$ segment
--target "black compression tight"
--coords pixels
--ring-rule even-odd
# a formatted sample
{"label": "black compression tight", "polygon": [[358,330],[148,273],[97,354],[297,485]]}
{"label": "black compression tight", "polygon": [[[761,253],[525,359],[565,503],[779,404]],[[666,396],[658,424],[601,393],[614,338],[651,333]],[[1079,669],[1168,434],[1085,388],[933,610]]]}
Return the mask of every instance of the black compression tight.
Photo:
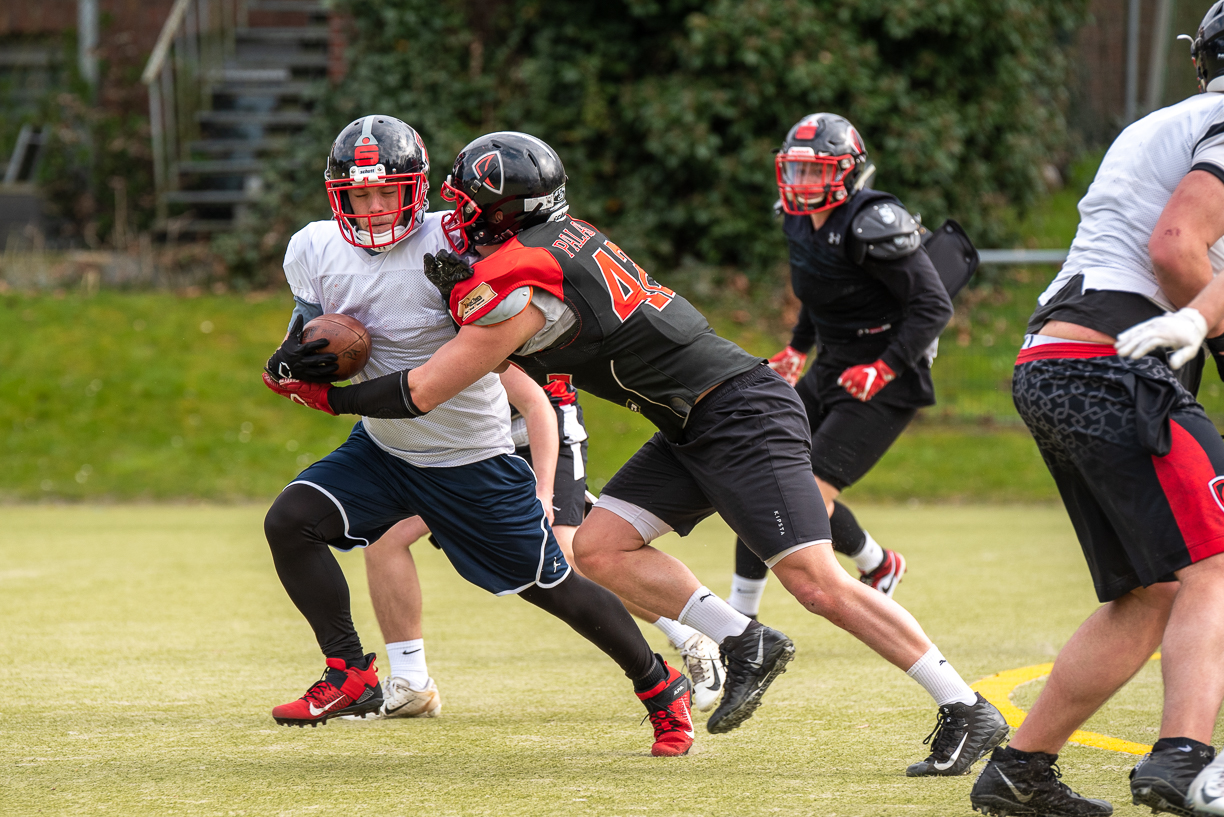
{"label": "black compression tight", "polygon": [[361,643],[351,618],[349,589],[344,575],[327,542],[344,536],[344,520],[335,504],[313,487],[296,484],[286,488],[274,502],[265,519],[265,530],[279,578],[292,601],[309,623],[325,656],[355,661],[363,657]]}
{"label": "black compression tight", "polygon": [[[831,536],[834,550],[850,557],[858,555],[866,543],[866,534],[848,507],[835,500],[833,513],[830,518]],[[762,579],[767,576],[768,570],[763,561],[753,553],[741,539],[737,538],[735,552],[735,571],[737,575],[749,579]]]}
{"label": "black compression tight", "polygon": [[[293,603],[308,621],[325,656],[357,661],[363,656],[361,644],[350,615],[350,597],[346,579],[327,543],[344,535],[344,521],[337,507],[316,489],[300,484],[287,487],[273,504],[265,520],[265,530],[278,575]],[[608,655],[634,682],[657,675],[658,662],[637,626],[616,595],[574,572],[567,579],[548,589],[532,586],[518,594],[525,600],[560,619]]]}
{"label": "black compression tight", "polygon": [[546,589],[534,585],[520,592],[520,597],[561,620],[608,655],[635,683],[656,673],[657,659],[635,623],[615,594],[571,570],[571,575],[557,585]]}

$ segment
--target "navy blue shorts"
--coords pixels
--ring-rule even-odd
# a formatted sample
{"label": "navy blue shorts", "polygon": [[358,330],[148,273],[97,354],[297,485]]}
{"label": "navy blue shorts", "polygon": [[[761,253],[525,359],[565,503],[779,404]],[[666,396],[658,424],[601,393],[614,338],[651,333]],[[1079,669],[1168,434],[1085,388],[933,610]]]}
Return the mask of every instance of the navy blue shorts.
{"label": "navy blue shorts", "polygon": [[292,483],[313,486],[335,503],[345,519],[345,536],[328,543],[341,551],[370,545],[400,520],[420,514],[458,573],[470,582],[498,595],[514,594],[534,584],[547,588],[566,578],[570,568],[551,531],[535,493],[534,473],[523,459],[509,454],[458,467],[418,467],[382,451],[359,422],[341,447],[303,471]]}

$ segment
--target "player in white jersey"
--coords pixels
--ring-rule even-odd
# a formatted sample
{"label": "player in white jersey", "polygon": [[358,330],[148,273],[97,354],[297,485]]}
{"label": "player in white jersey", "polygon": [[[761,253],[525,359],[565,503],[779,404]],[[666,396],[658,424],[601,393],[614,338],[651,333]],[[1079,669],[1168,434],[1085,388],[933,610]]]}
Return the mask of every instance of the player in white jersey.
{"label": "player in white jersey", "polygon": [[[1193,396],[1201,370],[1203,337],[1224,332],[1224,291],[1214,276],[1224,265],[1224,79],[1224,0],[1210,10],[1193,49],[1204,93],[1154,113],[1127,128],[1112,145],[1080,206],[1081,222],[1065,267],[1040,300],[1014,372],[1013,398],[1055,480],[1079,538],[1102,606],[1086,620],[1059,654],[1045,688],[1006,749],[996,749],[970,794],[973,807],[991,815],[1110,815],[1110,803],[1079,796],[1059,780],[1056,754],[1077,729],[1161,649],[1165,697],[1158,741],[1129,774],[1134,803],[1183,816],[1192,813],[1185,795],[1213,757],[1212,734],[1224,695],[1224,494],[1224,443]],[[1178,347],[1168,356],[1161,346]]]}
{"label": "player in white jersey", "polygon": [[315,726],[337,716],[376,713],[383,701],[372,654],[364,654],[350,615],[348,586],[330,547],[345,550],[368,545],[401,520],[418,514],[428,524],[450,561],[464,578],[497,595],[515,594],[566,622],[616,661],[630,679],[655,728],[654,755],[684,755],[692,743],[689,682],[652,651],[615,595],[572,571],[549,526],[528,464],[512,454],[506,394],[495,375],[486,376],[424,418],[403,400],[404,411],[386,410],[388,392],[400,394],[401,372],[421,364],[456,333],[440,295],[423,275],[423,256],[446,246],[437,215],[426,215],[428,156],[414,129],[392,117],[373,115],[357,119],[340,132],[329,154],[325,180],[334,220],[310,224],[291,239],[284,266],[296,303],[290,333],[268,363],[264,379],[269,388],[289,398],[303,381],[330,382],[337,360],[316,342],[301,344],[302,320],[327,312],[342,312],[363,321],[371,335],[373,353],[353,386],[329,388],[327,405],[309,405],[332,414],[360,415],[346,443],[305,470],[276,498],[264,522],[280,581],[314,630],[328,669],[302,698],[272,709],[278,724]]}

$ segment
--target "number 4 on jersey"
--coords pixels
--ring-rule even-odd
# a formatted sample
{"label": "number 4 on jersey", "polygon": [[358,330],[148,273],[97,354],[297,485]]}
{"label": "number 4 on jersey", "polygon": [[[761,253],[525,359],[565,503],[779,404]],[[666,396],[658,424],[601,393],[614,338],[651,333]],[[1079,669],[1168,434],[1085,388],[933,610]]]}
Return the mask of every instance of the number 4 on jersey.
{"label": "number 4 on jersey", "polygon": [[611,240],[605,240],[604,244],[623,264],[618,262],[602,247],[595,250],[594,258],[600,269],[611,297],[613,309],[623,323],[644,302],[660,311],[668,305],[675,296],[675,292],[651,281],[642,268],[630,259]]}

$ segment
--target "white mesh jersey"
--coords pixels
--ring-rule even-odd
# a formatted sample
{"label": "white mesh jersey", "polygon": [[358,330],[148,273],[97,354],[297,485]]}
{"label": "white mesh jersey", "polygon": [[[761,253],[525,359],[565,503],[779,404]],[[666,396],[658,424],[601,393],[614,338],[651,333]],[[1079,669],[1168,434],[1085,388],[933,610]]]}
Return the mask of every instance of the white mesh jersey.
{"label": "white mesh jersey", "polygon": [[[284,270],[295,298],[320,306],[325,313],[344,313],[362,322],[371,333],[371,357],[362,372],[352,379],[357,382],[422,365],[439,348],[457,334],[440,293],[423,275],[423,255],[449,248],[439,224],[443,213],[432,213],[414,233],[384,253],[370,254],[344,241],[334,220],[313,222],[294,235],[287,249]],[[510,408],[498,375],[489,374],[420,418],[389,420],[363,417],[364,427],[382,449],[414,465],[424,467],[455,467],[514,452],[509,433]]]}
{"label": "white mesh jersey", "polygon": [[[1174,308],[1156,280],[1146,245],[1163,210],[1179,183],[1195,167],[1209,170],[1224,180],[1224,92],[1198,95],[1152,113],[1126,128],[1108,149],[1094,180],[1078,206],[1081,219],[1065,265],[1038,301],[1043,305],[1063,287],[1069,277],[1083,273],[1083,290],[1116,290],[1140,293],[1168,311]],[[1214,274],[1224,269],[1224,238],[1208,250]]]}

